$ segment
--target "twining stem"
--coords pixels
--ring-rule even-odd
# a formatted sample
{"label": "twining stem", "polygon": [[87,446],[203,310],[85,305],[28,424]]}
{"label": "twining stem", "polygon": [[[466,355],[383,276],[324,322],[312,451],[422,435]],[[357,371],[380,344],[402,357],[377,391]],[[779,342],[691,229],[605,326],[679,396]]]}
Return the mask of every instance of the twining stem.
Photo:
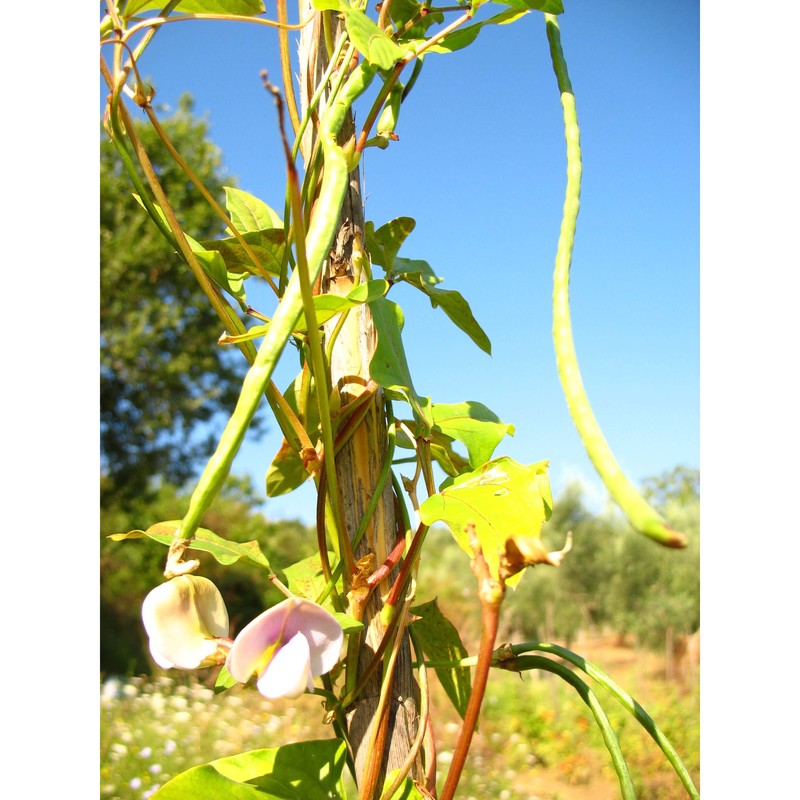
{"label": "twining stem", "polygon": [[280,60],[286,103],[293,131],[296,136],[300,126],[300,121],[294,89],[288,33],[288,19],[286,7],[286,0],[277,0],[277,12],[278,22],[280,26],[278,30]]}
{"label": "twining stem", "polygon": [[195,14],[182,14],[176,17],[154,17],[136,24],[127,29],[124,36],[126,40],[140,30],[147,28],[151,28],[168,23],[196,20],[241,22],[252,23],[274,28],[283,28],[287,30],[301,30],[313,18],[310,17],[295,24],[284,23],[259,17],[225,14],[193,13]]}
{"label": "twining stem", "polygon": [[495,642],[497,635],[500,608],[504,597],[505,585],[492,577],[473,527],[469,526],[467,531],[474,554],[472,566],[479,583],[478,593],[481,605],[482,630],[477,662],[474,673],[472,688],[460,732],[440,800],[452,800],[465,764],[472,738],[477,724],[493,658]]}
{"label": "twining stem", "polygon": [[334,517],[341,555],[351,575],[355,570],[355,563],[341,509],[335,463],[334,442],[329,401],[331,391],[316,313],[305,248],[305,224],[298,176],[283,126],[283,107],[281,98],[277,89],[265,81],[265,85],[275,98],[280,122],[279,126],[284,147],[287,167],[287,183],[289,190],[296,241],[297,274],[299,275],[303,305],[307,326],[307,334],[312,366],[312,375],[316,385],[324,453],[323,465],[326,473],[328,488],[328,497]]}
{"label": "twining stem", "polygon": [[[166,222],[168,202],[147,154],[139,139],[132,121],[124,105],[120,104],[110,112],[109,120],[113,133],[112,139],[139,196],[148,213],[168,242],[177,250],[181,250],[175,233]],[[298,449],[311,446],[306,431],[273,382],[269,381],[266,391],[267,399],[284,436]],[[227,329],[235,334],[246,334],[245,326],[200,265],[184,258],[223,324]],[[120,116],[153,192],[161,196],[163,216],[154,207],[129,154],[124,143],[125,137],[119,126]],[[250,365],[254,362],[257,350],[251,340],[236,343]],[[113,82],[105,64],[101,59],[101,71],[110,88]]]}
{"label": "twining stem", "polygon": [[567,184],[553,280],[553,335],[559,376],[570,413],[589,457],[612,497],[623,511],[635,529],[662,544],[671,547],[684,547],[687,543],[686,536],[669,528],[663,519],[641,496],[622,471],[611,450],[594,415],[582,382],[573,339],[569,302],[569,281],[576,226],[580,203],[582,164],[580,138],[575,99],[561,45],[557,16],[545,13],[546,29],[554,71],[557,78],[563,111],[567,159]]}
{"label": "twining stem", "polygon": [[260,276],[265,279],[275,294],[279,296],[278,288],[263,266],[247,241],[238,230],[226,213],[178,152],[166,134],[150,104],[143,108],[157,134],[178,165],[229,229],[250,259]]}

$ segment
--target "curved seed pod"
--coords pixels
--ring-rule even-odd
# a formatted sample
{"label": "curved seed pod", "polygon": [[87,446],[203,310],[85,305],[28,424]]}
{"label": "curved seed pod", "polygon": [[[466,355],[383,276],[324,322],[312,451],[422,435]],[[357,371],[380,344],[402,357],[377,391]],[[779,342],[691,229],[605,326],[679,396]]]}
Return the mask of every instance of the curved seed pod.
{"label": "curved seed pod", "polygon": [[553,334],[559,375],[570,413],[588,455],[610,494],[636,530],[665,546],[683,547],[688,543],[685,535],[669,528],[662,517],[645,501],[620,468],[596,420],[582,382],[573,340],[569,303],[569,273],[579,206],[582,168],[579,132],[575,100],[561,47],[559,27],[555,15],[545,14],[546,26],[552,61],[561,94],[567,148],[567,181],[562,222],[555,264],[553,298]]}

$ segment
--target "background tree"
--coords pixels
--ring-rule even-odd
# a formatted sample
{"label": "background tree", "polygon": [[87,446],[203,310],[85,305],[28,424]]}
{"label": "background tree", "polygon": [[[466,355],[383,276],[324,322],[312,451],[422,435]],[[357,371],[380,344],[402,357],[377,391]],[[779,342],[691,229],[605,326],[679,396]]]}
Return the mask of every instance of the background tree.
{"label": "background tree", "polygon": [[[101,348],[100,403],[101,409],[102,503],[128,505],[157,478],[180,485],[193,475],[199,462],[211,453],[215,440],[203,428],[219,411],[227,414],[237,398],[246,364],[238,353],[226,351],[215,343],[222,326],[195,280],[137,203],[114,146],[104,134],[101,139]],[[199,237],[215,237],[223,230],[218,219],[168,153],[149,124],[136,127],[175,211],[185,226]],[[222,168],[220,151],[208,140],[208,123],[192,114],[192,98],[184,95],[175,114],[163,121],[167,134],[207,188],[221,198],[223,185],[234,183]]]}
{"label": "background tree", "polygon": [[615,628],[619,631],[633,633],[644,646],[661,647],[669,631],[676,636],[691,634],[700,627],[699,589],[700,573],[700,526],[699,471],[677,466],[674,470],[645,482],[644,492],[672,525],[688,534],[689,543],[686,549],[677,554],[641,545],[647,543],[639,537],[627,536],[619,538],[615,571],[610,584],[609,594]]}

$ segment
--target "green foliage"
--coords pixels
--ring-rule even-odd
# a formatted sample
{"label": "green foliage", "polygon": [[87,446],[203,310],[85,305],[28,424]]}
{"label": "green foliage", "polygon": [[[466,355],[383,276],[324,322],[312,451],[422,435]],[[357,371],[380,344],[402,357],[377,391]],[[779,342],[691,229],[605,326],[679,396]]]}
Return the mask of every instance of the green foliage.
{"label": "green foliage", "polygon": [[501,554],[505,551],[505,541],[512,536],[538,538],[543,523],[550,515],[552,507],[546,461],[524,467],[506,456],[487,463],[478,469],[446,481],[439,493],[430,496],[420,506],[420,518],[427,526],[441,520],[447,524],[456,540],[469,554],[473,552],[466,530],[468,525],[472,524],[492,575],[497,578]]}
{"label": "green foliage", "polygon": [[[462,642],[457,629],[441,612],[435,599],[426,603],[412,607],[411,613],[418,617],[413,626],[414,636],[418,639],[427,660],[434,662],[453,662],[468,657],[468,652]],[[460,667],[443,664],[434,667],[439,680],[458,713],[463,719],[471,688],[470,673],[469,667]]]}
{"label": "green foliage", "polygon": [[346,746],[343,741],[329,739],[288,744],[277,748],[255,750],[221,759],[187,770],[166,783],[154,796],[158,800],[194,800],[199,797],[225,797],[234,800],[291,800],[300,796],[306,800],[328,800],[335,797],[343,797],[340,787],[342,771],[345,764]]}
{"label": "green foliage", "polygon": [[[157,477],[180,486],[195,473],[198,460],[210,454],[214,438],[207,434],[207,424],[234,406],[245,367],[240,355],[224,350],[215,343],[222,327],[190,271],[158,232],[134,198],[129,180],[123,171],[115,147],[103,137],[101,144],[100,286],[101,298],[100,420],[103,474],[102,499],[104,504],[132,503]],[[149,125],[137,128],[174,210],[185,227],[202,239],[223,232],[221,223],[165,149]],[[223,184],[232,180],[222,171],[219,151],[207,140],[208,124],[191,114],[191,99],[184,97],[177,112],[163,123],[168,136],[211,193],[221,198]]]}

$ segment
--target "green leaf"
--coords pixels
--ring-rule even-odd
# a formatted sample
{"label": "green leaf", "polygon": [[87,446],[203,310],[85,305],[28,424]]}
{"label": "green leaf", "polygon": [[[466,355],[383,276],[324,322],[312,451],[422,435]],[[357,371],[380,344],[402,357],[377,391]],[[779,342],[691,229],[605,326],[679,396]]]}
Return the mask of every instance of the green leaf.
{"label": "green leaf", "polygon": [[266,475],[266,493],[268,497],[278,497],[289,493],[303,484],[310,476],[299,453],[284,439],[278,451],[271,462]]}
{"label": "green leaf", "polygon": [[[389,291],[390,285],[388,281],[381,279],[375,279],[360,284],[345,295],[323,294],[314,297],[314,304],[318,325],[322,324],[341,312],[365,303],[370,303],[383,296]],[[301,315],[295,330],[302,331],[308,329],[304,314]]]}
{"label": "green leaf", "polygon": [[[310,476],[299,453],[284,440],[269,467],[266,478],[266,492],[269,497],[281,496],[290,492],[302,485]],[[304,420],[304,427],[311,441],[315,446],[320,437],[319,426],[319,408],[316,396],[315,385],[312,381],[309,389],[306,408],[300,409],[300,397],[302,392],[303,374],[302,371],[284,392],[284,398],[300,420]]]}
{"label": "green leaf", "polygon": [[276,748],[256,750],[220,759],[187,770],[166,783],[153,796],[154,800],[196,800],[200,798],[224,798],[228,800],[326,800],[344,797],[341,784],[341,775],[346,762],[346,744],[337,739],[293,743]]}
{"label": "green leaf", "polygon": [[213,690],[214,690],[215,695],[223,692],[237,684],[238,682],[228,671],[225,665],[222,666],[217,676]]}
{"label": "green leaf", "polygon": [[[243,543],[231,542],[204,528],[198,528],[188,549],[201,551],[209,553],[221,564],[228,565],[244,558],[266,569],[270,569],[269,562],[262,552],[257,541],[251,541]],[[144,531],[140,530],[133,530],[126,533],[111,534],[108,538],[117,541],[147,537],[167,546],[171,545],[176,530],[181,525],[181,520],[172,520],[154,524]]]}
{"label": "green leaf", "polygon": [[[409,777],[405,777],[399,786],[388,800],[425,800],[432,796],[429,794],[423,795],[414,783]],[[386,792],[392,784],[400,770],[392,770],[387,776],[385,780],[381,797],[384,798]]]}
{"label": "green leaf", "polygon": [[487,354],[491,354],[491,343],[487,335],[475,318],[468,303],[458,291],[438,288],[436,284],[443,280],[436,276],[426,261],[398,258],[394,258],[395,267],[387,277],[405,281],[427,295],[433,308],[441,307],[450,320],[470,337],[477,346]]}
{"label": "green leaf", "polygon": [[248,274],[237,271],[229,271],[222,256],[218,252],[205,250],[203,246],[186,236],[191,248],[199,263],[211,280],[237,300],[243,311],[247,309],[246,295],[242,283]]}
{"label": "green leaf", "polygon": [[[243,281],[248,275],[236,269],[229,271],[224,260],[220,254],[212,250],[207,250],[205,246],[184,233],[187,243],[197,259],[201,267],[209,277],[213,281],[221,288],[226,291],[238,301],[242,310],[246,310],[247,306],[245,293],[243,287]],[[153,204],[161,219],[167,224],[166,216],[158,204]],[[144,208],[144,204],[138,194],[133,194],[136,201]],[[182,259],[182,254],[178,253]]]}
{"label": "green leaf", "polygon": [[[424,604],[411,608],[411,613],[418,617],[413,624],[413,630],[421,645],[427,659],[433,662],[449,662],[461,660],[469,655],[461,640],[458,631],[442,613],[438,606],[438,601],[435,599]],[[436,666],[434,668],[441,684],[459,714],[463,720],[471,690],[470,669],[466,667]]]}
{"label": "green leaf", "polygon": [[[266,271],[273,275],[279,275],[284,249],[284,233],[282,228],[245,232],[242,237]],[[242,244],[234,236],[219,240],[208,240],[201,243],[206,250],[218,252],[223,258],[228,271],[232,271],[256,275],[260,274]]]}
{"label": "green leaf", "polygon": [[365,229],[366,248],[370,255],[372,263],[383,267],[387,273],[392,270],[395,256],[404,241],[414,229],[416,224],[414,219],[409,217],[399,217],[386,223],[376,230],[373,222],[367,221]]}
{"label": "green leaf", "polygon": [[242,190],[231,187],[224,187],[226,198],[226,206],[232,223],[240,233],[267,230],[278,228],[283,229],[283,222],[281,218],[276,212],[260,199]]}
{"label": "green leaf", "polygon": [[364,624],[357,620],[342,612],[334,611],[333,615],[341,626],[345,634],[349,634],[358,632],[364,629]]}
{"label": "green leaf", "polygon": [[312,4],[315,9],[320,11],[329,10],[334,10],[339,11],[341,4],[340,0],[312,0]]}
{"label": "green leaf", "polygon": [[515,429],[513,425],[503,423],[493,412],[484,405],[475,401],[468,401],[457,404],[432,404],[432,413],[435,426],[444,434],[465,444],[467,448],[470,466],[474,469],[488,461],[492,456],[497,446],[506,435],[513,436]]}
{"label": "green leaf", "polygon": [[437,43],[428,48],[428,52],[449,53],[462,49],[473,43],[484,26],[495,24],[499,25],[512,23],[530,12],[528,8],[522,6],[518,8],[510,8],[486,20],[456,30],[446,36]]}
{"label": "green leaf", "polygon": [[342,5],[341,10],[345,15],[346,27],[352,43],[356,48],[370,64],[380,69],[389,70],[396,61],[403,57],[403,50],[363,12],[346,5]]}
{"label": "green leaf", "polygon": [[501,5],[507,5],[516,8],[525,8],[555,15],[559,15],[564,13],[563,3],[562,0],[492,0]]}
{"label": "green leaf", "polygon": [[[489,462],[476,470],[445,481],[438,493],[431,496],[422,503],[419,510],[421,521],[428,526],[439,520],[446,524],[458,543],[468,554],[473,555],[466,531],[468,525],[473,524],[485,558],[492,575],[497,579],[501,554],[505,552],[505,541],[512,536],[538,537],[543,523],[551,515],[552,499],[547,475],[548,461],[542,461],[528,466],[522,465],[506,456]],[[521,572],[507,583],[513,585],[523,573]]]}
{"label": "green leaf", "polygon": [[[452,448],[453,439],[436,428],[432,428],[430,436],[430,446],[431,456],[437,461],[447,476],[454,477],[470,469],[469,462]],[[396,442],[397,446],[412,450],[417,449],[403,429],[399,428],[396,434]],[[413,430],[414,425],[411,421],[405,421],[406,426]]]}
{"label": "green leaf", "polygon": [[[322,568],[320,555],[317,553],[286,568],[283,573],[287,586],[292,593],[315,602],[325,589],[327,585]],[[335,553],[328,552],[328,557],[331,569],[335,568],[338,559]],[[330,596],[322,605],[329,606],[329,610],[333,610],[332,603]]]}
{"label": "green leaf", "polygon": [[[243,16],[254,16],[266,12],[262,0],[181,0],[174,12],[181,13],[204,13],[229,14]],[[167,4],[167,0],[129,0],[125,8],[125,19],[145,11],[157,10],[161,11]]]}
{"label": "green leaf", "polygon": [[[421,4],[415,0],[392,0],[389,10],[389,15],[397,30],[403,32],[397,39],[404,40],[422,37],[431,25],[444,23],[444,14],[440,12],[429,13],[421,15]],[[407,24],[414,19],[418,21],[409,28],[405,28]]]}
{"label": "green leaf", "polygon": [[385,298],[380,298],[371,304],[373,320],[377,333],[377,345],[370,364],[370,376],[390,394],[409,403],[413,409],[416,419],[429,427],[431,421],[414,389],[402,341],[402,331],[404,320],[402,309],[395,303]]}

